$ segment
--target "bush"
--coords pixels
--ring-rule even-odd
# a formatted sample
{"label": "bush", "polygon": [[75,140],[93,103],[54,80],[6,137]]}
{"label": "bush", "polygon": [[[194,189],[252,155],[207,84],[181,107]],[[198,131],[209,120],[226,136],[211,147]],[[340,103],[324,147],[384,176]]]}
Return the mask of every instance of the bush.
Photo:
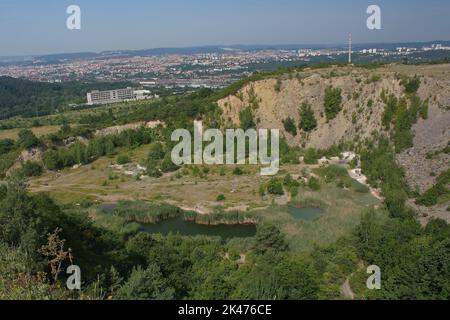
{"label": "bush", "polygon": [[395,96],[395,95],[391,94],[387,99],[386,97],[386,105],[385,110],[383,116],[382,122],[385,128],[389,129],[391,124],[398,109],[398,100]]}
{"label": "bush", "polygon": [[428,119],[429,107],[428,102],[424,102],[421,107],[419,112],[422,119],[426,120]]}
{"label": "bush", "polygon": [[317,164],[319,159],[319,156],[316,150],[311,148],[309,149],[307,149],[305,154],[304,157],[304,163],[307,164]]}
{"label": "bush", "polygon": [[404,86],[406,95],[407,94],[415,94],[418,90],[420,86],[421,82],[420,78],[417,75],[412,78],[406,77],[405,77],[402,79],[401,84]]}
{"label": "bush", "polygon": [[64,165],[61,159],[59,152],[55,150],[48,150],[44,155],[43,160],[45,167],[49,170],[58,170],[62,169]]}
{"label": "bush", "polygon": [[247,130],[255,127],[256,126],[254,121],[253,119],[253,115],[250,107],[247,107],[239,113],[240,125],[242,129]]}
{"label": "bush", "polygon": [[236,167],[233,171],[233,174],[239,176],[243,175],[243,173],[244,173],[240,167]]}
{"label": "bush", "polygon": [[351,187],[355,192],[362,193],[367,193],[371,190],[367,186],[353,179],[351,181]]}
{"label": "bush", "polygon": [[272,178],[269,182],[268,185],[267,190],[269,194],[274,195],[284,195],[283,185],[281,181],[280,180],[276,178]]}
{"label": "bush", "polygon": [[0,142],[0,155],[6,154],[7,153],[13,150],[15,145],[14,141],[10,139],[1,139]]}
{"label": "bush", "polygon": [[314,191],[317,191],[321,189],[320,181],[316,178],[315,177],[311,177],[308,181],[308,185],[307,183],[308,188],[309,188]]}
{"label": "bush", "polygon": [[381,76],[377,74],[373,74],[371,77],[371,78],[368,79],[367,84],[373,83],[377,82],[381,80]]}
{"label": "bush", "polygon": [[179,168],[180,167],[173,163],[170,152],[164,158],[162,162],[160,167],[162,171],[163,172],[167,173],[168,172],[173,172],[178,170]]}
{"label": "bush", "polygon": [[43,168],[41,164],[37,162],[33,161],[28,161],[24,163],[22,167],[22,173],[27,177],[37,177],[43,174]]}
{"label": "bush", "polygon": [[117,291],[117,298],[124,300],[170,300],[174,298],[175,293],[175,289],[171,287],[169,282],[163,275],[158,265],[152,263],[148,268],[144,270],[140,267],[133,269],[131,275],[125,284]]}
{"label": "bush", "polygon": [[122,154],[117,157],[117,164],[122,165],[129,163],[130,163],[131,160],[129,156],[127,155]]}
{"label": "bush", "polygon": [[274,90],[277,92],[281,92],[282,87],[282,83],[281,79],[277,79],[277,81],[275,85]]}
{"label": "bush", "polygon": [[450,169],[440,175],[437,180],[435,185],[428,190],[421,196],[417,198],[416,203],[422,205],[429,207],[438,204],[440,197],[450,197],[450,190],[448,186],[450,182]]}
{"label": "bush", "polygon": [[298,189],[299,191],[300,184],[298,181],[294,180],[290,174],[287,174],[284,179],[283,182],[283,184],[291,195],[293,197],[295,197],[298,193]]}
{"label": "bush", "polygon": [[18,140],[17,142],[22,148],[27,149],[37,147],[41,144],[40,140],[36,137],[32,131],[28,129],[23,129],[19,131],[18,136]]}
{"label": "bush", "polygon": [[342,98],[341,94],[342,90],[339,88],[334,88],[330,86],[325,89],[325,91],[324,106],[327,119],[329,120],[334,119],[341,110],[342,108],[341,103],[342,105]]}
{"label": "bush", "polygon": [[307,103],[303,103],[300,109],[300,123],[299,127],[306,132],[309,132],[313,130],[317,127],[317,121],[315,117],[314,113],[311,107],[312,106]]}
{"label": "bush", "polygon": [[260,184],[259,187],[258,192],[261,197],[262,197],[266,195],[266,189],[264,185],[262,184]]}
{"label": "bush", "polygon": [[326,177],[326,181],[329,182],[334,181],[339,178],[345,178],[349,177],[348,174],[347,169],[341,166],[337,165],[329,165],[324,171]]}
{"label": "bush", "polygon": [[160,142],[155,142],[150,145],[150,149],[148,155],[148,159],[156,161],[161,160],[164,158],[165,154],[164,147],[162,143]]}
{"label": "bush", "polygon": [[224,195],[222,194],[221,194],[217,196],[216,201],[224,201],[226,199]]}
{"label": "bush", "polygon": [[157,178],[161,177],[162,175],[161,171],[157,162],[153,160],[149,160],[147,164],[146,172],[148,176],[152,177]]}
{"label": "bush", "polygon": [[289,133],[294,136],[297,136],[297,129],[294,120],[290,117],[289,117],[282,121],[284,126],[285,131]]}
{"label": "bush", "polygon": [[401,99],[399,103],[397,111],[395,117],[395,125],[394,140],[397,153],[399,153],[413,146],[413,140],[414,136],[412,131],[412,127],[417,121],[418,114],[422,105],[420,98],[414,96],[411,99],[411,104],[409,108],[407,106],[407,102],[405,99]]}
{"label": "bush", "polygon": [[277,254],[287,251],[289,247],[287,243],[283,234],[277,227],[271,224],[266,223],[258,225],[257,229],[257,233],[255,237],[254,246],[253,250],[258,254],[264,254],[271,251]]}

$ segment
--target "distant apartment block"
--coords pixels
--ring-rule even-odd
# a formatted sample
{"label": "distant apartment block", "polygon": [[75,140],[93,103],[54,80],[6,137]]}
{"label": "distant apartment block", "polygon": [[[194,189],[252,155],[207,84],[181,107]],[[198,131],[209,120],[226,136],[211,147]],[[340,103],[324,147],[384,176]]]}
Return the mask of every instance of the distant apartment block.
{"label": "distant apartment block", "polygon": [[105,104],[116,103],[135,99],[134,91],[133,88],[125,88],[127,89],[122,89],[102,91],[97,91],[97,90],[87,93],[87,97],[88,105]]}
{"label": "distant apartment block", "polygon": [[87,94],[87,105],[97,105],[117,103],[122,102],[129,101],[144,100],[148,99],[159,98],[159,95],[149,95],[152,93],[148,90],[135,90],[132,88],[125,88],[127,89],[122,89],[102,91],[95,90]]}

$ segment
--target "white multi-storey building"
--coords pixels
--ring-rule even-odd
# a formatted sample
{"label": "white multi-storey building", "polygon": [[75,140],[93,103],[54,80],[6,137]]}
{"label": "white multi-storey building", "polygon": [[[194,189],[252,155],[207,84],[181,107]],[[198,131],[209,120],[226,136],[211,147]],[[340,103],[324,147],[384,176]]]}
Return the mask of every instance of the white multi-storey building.
{"label": "white multi-storey building", "polygon": [[98,90],[87,93],[87,97],[88,105],[92,105],[105,104],[121,102],[129,100],[134,100],[135,96],[133,88],[125,88],[127,89],[122,89],[102,91],[98,91]]}

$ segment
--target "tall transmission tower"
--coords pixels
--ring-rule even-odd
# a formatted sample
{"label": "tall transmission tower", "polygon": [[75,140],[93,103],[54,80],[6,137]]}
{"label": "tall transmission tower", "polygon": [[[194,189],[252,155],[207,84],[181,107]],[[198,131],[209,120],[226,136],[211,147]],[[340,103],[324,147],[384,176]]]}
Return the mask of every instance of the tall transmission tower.
{"label": "tall transmission tower", "polygon": [[349,46],[348,59],[348,63],[351,64],[352,64],[352,35],[350,32],[349,37]]}

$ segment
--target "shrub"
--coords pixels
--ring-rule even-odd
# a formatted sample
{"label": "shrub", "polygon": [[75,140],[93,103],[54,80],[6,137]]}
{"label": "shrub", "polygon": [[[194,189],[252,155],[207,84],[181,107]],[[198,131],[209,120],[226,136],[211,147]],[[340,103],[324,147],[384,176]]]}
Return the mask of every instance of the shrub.
{"label": "shrub", "polygon": [[424,102],[421,107],[419,112],[422,119],[427,120],[425,119],[429,119],[428,118],[429,107],[428,102]]}
{"label": "shrub", "polygon": [[316,178],[315,177],[311,177],[308,181],[308,185],[307,183],[308,188],[309,188],[314,191],[317,191],[321,189],[320,181]]}
{"label": "shrub", "polygon": [[307,149],[305,154],[304,157],[304,163],[307,164],[317,164],[319,159],[319,156],[316,150],[312,148],[308,148],[310,149]]}
{"label": "shrub", "polygon": [[352,114],[352,124],[356,124],[357,122],[357,114],[358,113],[354,112]]}
{"label": "shrub", "polygon": [[172,300],[175,296],[175,289],[171,287],[169,281],[163,275],[159,266],[155,264],[151,264],[148,268],[144,270],[140,267],[134,268],[128,280],[120,288],[117,293],[117,298],[124,300]]}
{"label": "shrub", "polygon": [[283,182],[283,184],[291,195],[293,197],[295,197],[298,193],[298,192],[300,185],[298,181],[294,180],[290,174],[287,174],[284,179]]}
{"label": "shrub", "polygon": [[258,192],[261,197],[264,196],[265,196],[266,192],[266,189],[264,185],[262,184],[260,184],[259,187]]}
{"label": "shrub", "polygon": [[282,84],[282,83],[281,79],[277,79],[277,81],[275,85],[274,90],[277,92],[281,92]]}
{"label": "shrub", "polygon": [[256,126],[254,121],[253,119],[253,115],[250,107],[247,107],[239,113],[240,124],[242,129],[247,130],[255,127]]}
{"label": "shrub", "polygon": [[156,143],[151,144],[149,149],[148,158],[150,160],[158,161],[163,159],[165,155],[164,147],[162,143],[158,142],[154,142]]}
{"label": "shrub", "polygon": [[289,133],[294,136],[297,136],[297,129],[294,120],[290,117],[289,117],[282,121],[284,126],[285,131]]}
{"label": "shrub", "polygon": [[162,176],[162,174],[157,162],[153,160],[149,160],[147,164],[147,166],[146,171],[148,176],[158,178]]}
{"label": "shrub", "polygon": [[33,148],[38,146],[41,144],[40,140],[36,137],[32,131],[28,129],[23,129],[19,131],[18,136],[18,140],[17,142],[22,148],[27,149]]}
{"label": "shrub", "polygon": [[420,78],[417,75],[412,78],[406,77],[405,77],[402,79],[401,84],[404,86],[406,95],[407,94],[415,94],[418,90],[420,86],[421,82]]}
{"label": "shrub", "polygon": [[14,141],[10,139],[1,139],[0,142],[0,155],[6,154],[7,153],[13,150],[15,145]]}
{"label": "shrub", "polygon": [[450,169],[449,169],[438,177],[435,185],[428,190],[421,196],[417,198],[416,203],[421,205],[428,206],[432,206],[438,204],[440,197],[444,196],[449,198],[450,194],[450,189],[447,187],[450,182]]}
{"label": "shrub", "polygon": [[117,164],[122,165],[129,163],[131,160],[129,156],[124,154],[122,154],[118,156],[116,162],[117,160]]}
{"label": "shrub", "polygon": [[166,155],[161,163],[160,167],[161,171],[166,173],[169,172],[173,172],[178,170],[179,168],[180,167],[173,163],[170,153],[166,154]]}
{"label": "shrub", "polygon": [[217,196],[216,201],[224,201],[226,199],[224,195],[222,194],[221,194]]}
{"label": "shrub", "polygon": [[299,127],[306,132],[309,132],[313,130],[317,127],[317,121],[315,117],[314,113],[311,107],[307,102],[303,103],[300,109],[300,123]]}
{"label": "shrub", "polygon": [[64,165],[61,159],[59,152],[55,150],[48,150],[44,155],[43,160],[45,167],[49,170],[57,170],[62,169]]}
{"label": "shrub", "polygon": [[381,76],[377,74],[373,74],[368,80],[367,82],[368,84],[377,82],[381,80]]}
{"label": "shrub", "polygon": [[382,121],[383,125],[388,129],[389,129],[392,122],[397,111],[398,107],[398,99],[394,96],[396,95],[391,94],[387,99],[386,97],[386,105]]}
{"label": "shrub", "polygon": [[24,163],[22,167],[22,173],[27,177],[37,177],[43,174],[43,168],[41,164],[37,162],[33,161],[28,161]]}
{"label": "shrub", "polygon": [[283,185],[281,181],[280,180],[276,178],[272,178],[269,182],[268,185],[267,190],[269,194],[276,195],[284,195]]}
{"label": "shrub", "polygon": [[338,178],[344,178],[348,177],[348,173],[346,169],[346,168],[343,167],[338,165],[329,165],[325,170],[325,172],[326,178],[328,182],[336,180]]}
{"label": "shrub", "polygon": [[342,97],[341,92],[343,91],[339,88],[334,88],[330,86],[325,89],[325,91],[324,106],[327,119],[329,120],[334,119],[341,110],[342,108],[341,103],[342,105]]}
{"label": "shrub", "polygon": [[417,122],[417,118],[419,110],[421,106],[421,100],[417,97],[413,97],[411,100],[411,105],[409,109],[407,107],[407,102],[405,99],[401,99],[399,103],[397,111],[395,117],[395,126],[394,139],[396,150],[398,153],[404,150],[413,146],[413,135],[412,128],[413,124]]}

